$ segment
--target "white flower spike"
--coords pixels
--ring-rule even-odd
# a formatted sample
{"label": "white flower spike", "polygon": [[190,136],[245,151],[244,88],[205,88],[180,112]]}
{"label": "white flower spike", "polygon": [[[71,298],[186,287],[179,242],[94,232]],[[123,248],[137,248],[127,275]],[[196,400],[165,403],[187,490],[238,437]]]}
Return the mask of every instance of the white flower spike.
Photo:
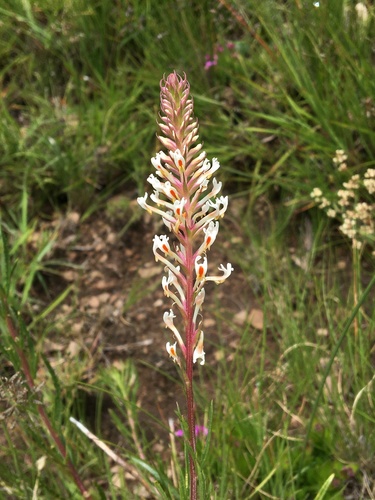
{"label": "white flower spike", "polygon": [[204,333],[200,330],[202,308],[205,297],[204,284],[208,281],[213,281],[218,284],[226,280],[234,270],[231,264],[219,266],[220,275],[209,276],[207,254],[216,240],[220,228],[219,220],[226,213],[229,197],[220,195],[223,184],[213,177],[220,168],[220,162],[214,157],[211,162],[207,159],[198,135],[198,123],[193,113],[193,101],[189,95],[190,86],[186,78],[173,73],[161,82],[160,142],[166,148],[166,152],[160,151],[150,159],[155,171],[146,179],[153,189],[149,205],[147,193],[138,199],[139,205],[148,212],[160,215],[165,226],[171,235],[156,235],[153,239],[153,252],[156,260],[164,264],[166,273],[162,278],[162,286],[165,295],[173,301],[175,307],[164,313],[163,318],[165,325],[172,333],[176,342],[166,344],[167,351],[173,360],[181,366],[176,350],[177,343],[184,359],[187,379],[192,378],[192,364],[199,360],[202,365],[206,362],[203,346]]}

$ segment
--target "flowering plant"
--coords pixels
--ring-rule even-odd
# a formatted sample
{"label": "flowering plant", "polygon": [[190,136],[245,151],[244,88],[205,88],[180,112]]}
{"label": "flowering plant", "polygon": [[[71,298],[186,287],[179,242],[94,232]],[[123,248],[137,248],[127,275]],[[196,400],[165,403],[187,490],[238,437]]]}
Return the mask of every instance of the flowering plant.
{"label": "flowering plant", "polygon": [[[351,175],[337,192],[328,194],[329,200],[324,194],[320,188],[315,187],[310,195],[318,206],[318,207],[326,212],[327,216],[334,219],[338,219],[341,223],[339,227],[340,231],[352,241],[353,248],[357,250],[361,249],[364,243],[369,243],[373,248],[375,239],[375,204],[373,203],[375,191],[375,169],[369,167],[364,175],[356,174]],[[347,156],[343,150],[337,150],[333,162],[339,171],[344,173],[348,171],[347,160]]]}
{"label": "flowering plant", "polygon": [[[199,360],[201,365],[205,364],[204,338],[200,313],[205,297],[204,285],[208,280],[220,284],[234,271],[231,264],[219,265],[220,274],[212,276],[208,275],[207,253],[216,239],[219,228],[219,219],[223,217],[228,205],[228,196],[217,196],[221,190],[222,183],[213,178],[210,184],[210,179],[220,166],[216,157],[210,163],[198,140],[198,122],[193,114],[193,100],[189,94],[190,88],[186,75],[182,77],[174,72],[161,81],[161,111],[159,124],[162,134],[157,138],[169,153],[159,152],[151,161],[155,169],[155,175],[151,174],[147,179],[154,190],[150,197],[153,203],[149,205],[147,193],[137,200],[140,206],[150,213],[155,213],[161,216],[165,226],[173,236],[173,244],[167,235],[154,236],[153,249],[155,260],[165,264],[166,275],[162,279],[162,285],[165,295],[173,300],[173,304],[179,312],[182,329],[177,327],[174,322],[176,316],[172,308],[165,312],[163,318],[165,325],[173,332],[175,343],[167,342],[166,348],[173,361],[180,367],[184,376],[186,390],[189,439],[192,452],[195,452],[195,425],[193,383],[193,364]],[[196,473],[193,457],[190,455],[190,490],[191,498],[196,498]]]}

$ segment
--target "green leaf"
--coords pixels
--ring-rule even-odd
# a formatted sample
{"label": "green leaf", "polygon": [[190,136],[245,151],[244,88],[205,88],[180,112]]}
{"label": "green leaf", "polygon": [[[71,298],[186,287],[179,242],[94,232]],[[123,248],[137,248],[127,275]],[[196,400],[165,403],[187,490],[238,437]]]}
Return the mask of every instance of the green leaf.
{"label": "green leaf", "polygon": [[323,500],[327,491],[333,480],[335,476],[334,474],[331,474],[323,484],[316,496],[314,500]]}

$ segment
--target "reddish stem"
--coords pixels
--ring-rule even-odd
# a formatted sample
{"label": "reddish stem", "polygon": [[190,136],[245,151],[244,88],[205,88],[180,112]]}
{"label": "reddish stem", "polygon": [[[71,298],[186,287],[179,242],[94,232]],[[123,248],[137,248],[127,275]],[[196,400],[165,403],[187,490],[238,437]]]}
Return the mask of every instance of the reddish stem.
{"label": "reddish stem", "polygon": [[186,376],[185,380],[186,386],[187,414],[189,433],[189,439],[191,450],[189,457],[190,483],[190,500],[196,500],[197,496],[197,477],[194,459],[196,451],[195,420],[194,390],[193,385],[193,361],[194,339],[195,330],[193,321],[194,303],[194,266],[193,257],[192,238],[188,236],[186,247],[186,309],[187,316],[186,325]]}

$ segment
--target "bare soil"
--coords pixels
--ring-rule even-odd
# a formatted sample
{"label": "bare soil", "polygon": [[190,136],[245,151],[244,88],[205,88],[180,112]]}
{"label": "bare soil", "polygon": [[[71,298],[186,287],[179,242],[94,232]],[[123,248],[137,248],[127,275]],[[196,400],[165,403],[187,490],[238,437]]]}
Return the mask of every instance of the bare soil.
{"label": "bare soil", "polygon": [[[83,359],[82,370],[76,374],[82,384],[95,384],[100,367],[119,366],[129,358],[136,364],[139,380],[138,404],[146,412],[138,417],[145,426],[149,440],[162,443],[168,436],[146,413],[152,414],[168,427],[168,418],[176,417],[176,403],[184,410],[184,396],[176,368],[166,352],[165,343],[173,340],[171,332],[165,328],[162,318],[164,312],[172,307],[171,301],[164,296],[160,281],[164,273],[163,265],[155,262],[152,250],[152,240],[155,234],[163,234],[166,230],[147,214],[128,226],[125,212],[125,221],[121,213],[115,214],[104,211],[101,215],[95,214],[82,223],[80,213],[74,212],[54,218],[51,224],[58,233],[53,258],[60,260],[59,272],[45,277],[48,287],[48,298],[41,289],[39,296],[45,298],[39,302],[41,309],[68,287],[73,287],[67,297],[48,319],[54,325],[40,347],[48,356],[60,379],[69,383],[72,367],[76,365],[77,357]],[[238,327],[249,321],[260,331],[263,326],[262,310],[257,308],[249,282],[238,267],[228,280],[220,286],[208,283],[203,311],[204,321],[206,361],[212,369],[223,354],[230,359],[239,341]],[[215,272],[219,264],[231,261],[227,254],[236,249],[240,252],[244,244],[239,230],[230,221],[230,214],[229,221],[223,223],[215,246],[208,255],[210,272]],[[112,405],[110,399],[106,397],[102,411],[102,435],[115,444],[119,437],[108,413]],[[95,422],[96,393],[85,388],[88,421]],[[48,375],[42,366],[39,376],[41,380]],[[196,372],[203,371],[208,368],[197,365]],[[222,344],[224,336],[224,349],[217,350],[217,345]]]}

